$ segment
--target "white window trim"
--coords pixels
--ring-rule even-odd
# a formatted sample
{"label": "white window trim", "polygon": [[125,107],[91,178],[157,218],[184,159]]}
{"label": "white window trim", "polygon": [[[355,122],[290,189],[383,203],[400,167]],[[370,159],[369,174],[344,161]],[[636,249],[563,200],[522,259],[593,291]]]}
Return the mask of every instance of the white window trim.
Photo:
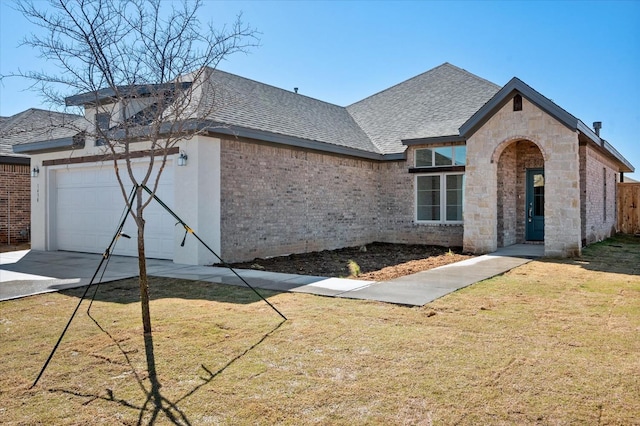
{"label": "white window trim", "polygon": [[[465,200],[464,190],[465,184],[465,172],[442,172],[440,173],[420,173],[415,175],[414,182],[414,222],[418,224],[422,224],[457,225],[464,224]],[[440,176],[440,220],[422,220],[418,219],[418,178],[424,176]],[[446,194],[447,190],[446,185],[446,175],[459,175],[463,176],[462,197],[462,212],[463,220],[457,221],[450,221],[446,220]]]}

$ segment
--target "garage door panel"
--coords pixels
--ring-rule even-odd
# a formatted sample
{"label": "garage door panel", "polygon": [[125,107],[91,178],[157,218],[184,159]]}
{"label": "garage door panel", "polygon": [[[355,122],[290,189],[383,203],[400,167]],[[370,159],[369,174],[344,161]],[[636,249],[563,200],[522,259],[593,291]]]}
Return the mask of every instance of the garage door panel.
{"label": "garage door panel", "polygon": [[[58,249],[64,250],[103,253],[111,241],[124,212],[125,204],[114,170],[104,166],[96,166],[57,170],[56,175],[56,208],[55,222],[50,225],[55,228]],[[144,214],[146,222],[145,231],[146,251],[147,257],[172,259],[174,242],[174,220],[157,201],[152,201],[146,208]],[[122,231],[132,238],[120,238],[116,243],[113,254],[137,256],[137,232],[134,220],[129,216]],[[169,165],[163,172],[157,196],[170,207],[173,203],[173,170]],[[142,175],[149,164],[135,166],[136,175]],[[126,191],[128,196],[132,188],[129,182],[124,184],[129,187]],[[127,182],[129,177],[123,175]],[[145,200],[149,197],[145,192]]]}

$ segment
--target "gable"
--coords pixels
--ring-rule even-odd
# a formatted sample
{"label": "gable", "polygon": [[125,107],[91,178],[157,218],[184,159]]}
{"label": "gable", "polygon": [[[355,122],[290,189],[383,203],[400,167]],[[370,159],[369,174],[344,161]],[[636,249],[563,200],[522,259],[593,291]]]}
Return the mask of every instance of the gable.
{"label": "gable", "polygon": [[446,63],[351,105],[346,108],[376,146],[385,153],[404,151],[403,140],[458,135],[458,128],[499,90],[499,86],[455,66]]}
{"label": "gable", "polygon": [[518,95],[522,97],[559,123],[571,131],[578,132],[580,142],[593,144],[605,154],[616,161],[621,172],[633,172],[634,168],[628,161],[605,140],[601,138],[590,128],[581,121],[535,90],[518,78],[514,77],[485,104],[464,123],[459,127],[459,133],[462,138],[468,139],[482,127]]}

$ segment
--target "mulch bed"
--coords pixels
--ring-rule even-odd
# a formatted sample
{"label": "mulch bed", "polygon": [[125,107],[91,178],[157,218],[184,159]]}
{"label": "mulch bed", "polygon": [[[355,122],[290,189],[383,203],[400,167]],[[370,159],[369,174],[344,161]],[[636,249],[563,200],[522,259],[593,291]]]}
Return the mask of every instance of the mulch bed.
{"label": "mulch bed", "polygon": [[307,275],[348,278],[375,281],[383,281],[449,264],[472,257],[461,253],[461,249],[427,245],[380,243],[376,242],[362,247],[353,247],[277,257],[266,259],[257,258],[251,261],[231,264],[234,268],[266,270],[266,271]]}

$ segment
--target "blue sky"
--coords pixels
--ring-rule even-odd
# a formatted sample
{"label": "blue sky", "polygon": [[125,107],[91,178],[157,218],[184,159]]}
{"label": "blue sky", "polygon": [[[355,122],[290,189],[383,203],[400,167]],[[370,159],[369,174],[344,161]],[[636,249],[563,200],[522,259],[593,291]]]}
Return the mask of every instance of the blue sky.
{"label": "blue sky", "polygon": [[[367,2],[363,1],[295,2],[206,1],[202,13],[203,22],[211,20],[220,25],[232,22],[237,13],[243,12],[243,20],[260,31],[260,46],[247,55],[237,54],[220,65],[223,70],[289,90],[298,87],[301,94],[345,106],[446,62],[451,63],[502,86],[515,75],[590,126],[594,120],[604,122],[601,135],[615,146],[636,168],[640,169],[640,1],[572,1],[496,2],[486,1],[452,2],[421,1],[417,2]],[[39,70],[47,67],[30,48],[17,47],[21,38],[35,29],[3,0],[0,4],[0,74],[18,70]],[[26,82],[10,79],[0,85],[0,115],[7,116],[31,107],[48,108],[41,103],[37,93],[28,91]],[[640,170],[630,177],[640,180]]]}

